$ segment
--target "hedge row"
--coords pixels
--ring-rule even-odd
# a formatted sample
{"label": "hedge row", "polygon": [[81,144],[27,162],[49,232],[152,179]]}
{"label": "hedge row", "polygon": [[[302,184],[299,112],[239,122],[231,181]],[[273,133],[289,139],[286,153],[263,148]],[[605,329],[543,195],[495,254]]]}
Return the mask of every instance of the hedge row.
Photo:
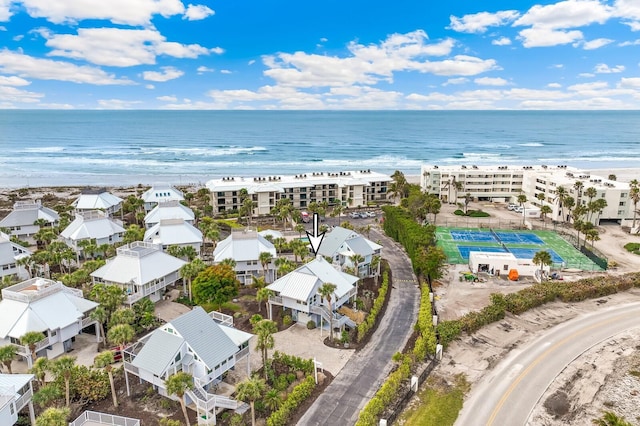
{"label": "hedge row", "polygon": [[367,316],[364,322],[363,322],[357,326],[357,341],[361,342],[368,332],[372,329],[376,322],[377,317],[383,306],[389,287],[388,272],[383,272],[383,279],[377,296],[374,302],[371,310]]}
{"label": "hedge row", "polygon": [[538,306],[554,301],[558,299],[563,302],[577,302],[589,299],[598,298],[627,290],[633,287],[640,288],[640,273],[630,273],[618,277],[604,276],[583,279],[575,282],[552,281],[535,284],[530,287],[521,290],[504,296],[493,293],[491,303],[480,311],[470,312],[457,320],[445,321],[438,324],[437,328],[440,338],[440,343],[445,347],[463,332],[471,333],[488,324],[504,318],[505,312],[509,312],[516,315]]}
{"label": "hedge row", "polygon": [[383,228],[386,234],[403,245],[413,263],[416,256],[418,248],[435,244],[435,226],[432,225],[422,226],[416,222],[409,212],[398,207],[386,206],[382,208],[384,212],[384,219]]}
{"label": "hedge row", "polygon": [[287,397],[278,410],[274,411],[267,419],[267,426],[285,426],[289,420],[291,415],[312,393],[316,385],[314,377],[309,375],[299,384],[295,386],[291,392]]}
{"label": "hedge row", "polygon": [[378,424],[378,420],[386,408],[397,396],[403,382],[409,378],[411,374],[411,368],[412,362],[410,356],[403,356],[397,369],[389,375],[387,379],[369,402],[360,413],[356,426],[374,426]]}
{"label": "hedge row", "polygon": [[305,359],[292,355],[285,354],[278,351],[275,351],[273,355],[273,361],[278,362],[289,367],[291,369],[297,371],[302,371],[308,375],[313,374],[314,370],[314,364],[312,359]]}
{"label": "hedge row", "polygon": [[433,322],[432,305],[430,299],[430,293],[428,285],[423,284],[421,292],[421,296],[418,319],[416,325],[416,331],[419,333],[413,349],[413,353],[419,361],[420,360],[424,359],[428,353],[434,354],[435,353],[437,341],[435,333],[435,329]]}

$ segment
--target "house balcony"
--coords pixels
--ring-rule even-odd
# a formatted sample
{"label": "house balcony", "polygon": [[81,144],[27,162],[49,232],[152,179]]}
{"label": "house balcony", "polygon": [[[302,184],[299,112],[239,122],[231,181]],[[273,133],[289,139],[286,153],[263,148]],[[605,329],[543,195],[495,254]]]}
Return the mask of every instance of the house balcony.
{"label": "house balcony", "polygon": [[215,322],[221,325],[230,326],[228,327],[233,327],[233,317],[229,315],[227,315],[217,311],[213,311],[209,313],[209,315]]}
{"label": "house balcony", "polygon": [[[48,336],[35,344],[35,351],[36,353],[42,349],[49,346],[53,343]],[[15,345],[18,349],[17,354],[24,357],[31,357],[31,352],[30,348],[26,345]]]}
{"label": "house balcony", "polygon": [[281,296],[269,296],[269,303],[272,303],[278,305],[283,305],[283,300]]}
{"label": "house balcony", "polygon": [[17,411],[20,411],[23,407],[27,405],[31,399],[33,392],[30,386],[27,385],[27,388],[21,396],[16,400],[15,405]]}
{"label": "house balcony", "polygon": [[70,426],[89,426],[100,425],[129,426],[140,426],[140,420],[136,419],[123,417],[109,414],[90,411],[86,411],[68,425]]}
{"label": "house balcony", "polygon": [[161,281],[153,285],[149,286],[142,286],[140,291],[127,295],[126,303],[130,304],[130,305],[140,300],[141,299],[167,287],[167,282],[163,278]]}

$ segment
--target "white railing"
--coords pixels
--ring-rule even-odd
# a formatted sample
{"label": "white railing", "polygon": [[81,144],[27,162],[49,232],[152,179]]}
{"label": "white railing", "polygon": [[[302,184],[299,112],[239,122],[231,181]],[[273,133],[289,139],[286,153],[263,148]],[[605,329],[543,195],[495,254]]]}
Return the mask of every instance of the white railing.
{"label": "white railing", "polygon": [[33,393],[32,392],[32,388],[28,387],[27,388],[23,394],[17,399],[15,404],[17,412],[18,411],[19,411],[26,405],[27,405],[31,398]]}
{"label": "white railing", "polygon": [[269,296],[269,302],[274,303],[279,305],[283,305],[283,301],[281,296]]}
{"label": "white railing", "polygon": [[99,424],[119,426],[140,426],[140,420],[125,417],[102,413],[91,411],[85,411],[75,420],[68,425],[71,426],[81,426],[87,423],[91,422],[91,424],[97,423]]}
{"label": "white railing", "polygon": [[236,353],[235,356],[236,360],[242,359],[243,358],[247,355],[249,354],[249,350],[250,350],[249,346],[247,346]]}
{"label": "white railing", "polygon": [[214,321],[222,325],[227,325],[225,326],[233,327],[233,317],[229,315],[227,315],[217,311],[212,311],[208,314]]}
{"label": "white railing", "polygon": [[89,317],[85,317],[84,319],[83,317],[81,324],[81,328],[84,328],[94,323],[98,324],[96,323],[98,322]]}
{"label": "white railing", "polygon": [[35,347],[35,351],[37,352],[43,348],[48,346],[52,343],[51,342],[49,337],[45,337],[45,338],[36,343]]}
{"label": "white railing", "polygon": [[126,371],[131,373],[137,376],[139,375],[139,371],[138,367],[134,366],[134,365],[127,361],[124,361],[124,368]]}
{"label": "white railing", "polygon": [[164,289],[167,285],[164,278],[159,282],[149,287],[143,286],[141,291],[128,295],[127,299],[127,303],[132,304],[145,297],[159,290]]}

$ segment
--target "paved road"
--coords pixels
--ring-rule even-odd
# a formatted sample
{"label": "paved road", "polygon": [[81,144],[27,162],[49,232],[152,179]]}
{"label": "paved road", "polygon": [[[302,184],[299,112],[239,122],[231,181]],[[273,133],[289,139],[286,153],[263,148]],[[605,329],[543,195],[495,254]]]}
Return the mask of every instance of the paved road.
{"label": "paved road", "polygon": [[413,326],[417,318],[420,293],[409,261],[402,247],[378,231],[371,229],[370,240],[381,240],[383,247],[383,255],[390,263],[394,281],[386,313],[366,346],[352,357],[334,380],[299,421],[297,425],[318,425],[345,426],[355,424],[360,411],[371,398],[389,373],[391,365],[390,359],[395,352],[402,350],[413,330]]}
{"label": "paved road", "polygon": [[462,426],[489,425],[501,426],[506,425],[512,426],[525,425],[532,411],[554,378],[569,364],[584,352],[601,342],[629,329],[640,327],[640,303],[632,303],[579,317],[550,329],[543,335],[520,349],[512,351],[479,385],[474,388],[466,401],[455,425]]}

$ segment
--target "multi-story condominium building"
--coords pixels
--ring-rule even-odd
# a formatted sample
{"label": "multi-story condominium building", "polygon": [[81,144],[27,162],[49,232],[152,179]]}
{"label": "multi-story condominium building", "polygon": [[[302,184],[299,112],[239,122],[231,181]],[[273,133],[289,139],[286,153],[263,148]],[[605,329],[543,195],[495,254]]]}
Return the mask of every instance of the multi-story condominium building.
{"label": "multi-story condominium building", "polygon": [[[633,204],[629,198],[630,187],[628,182],[620,182],[606,177],[593,175],[588,171],[566,166],[550,166],[540,165],[536,166],[422,166],[421,186],[424,191],[439,195],[443,202],[457,203],[468,193],[476,201],[506,202],[517,200],[518,195],[523,194],[527,197],[527,205],[539,207],[546,204],[552,208],[551,220],[567,220],[570,210],[562,205],[557,189],[562,187],[568,196],[572,197],[574,201],[586,206],[590,200],[584,192],[591,187],[597,191],[593,200],[601,198],[606,200],[607,206],[598,214],[589,215],[590,220],[597,225],[601,221],[612,221],[621,222],[633,216]],[[538,199],[540,193],[545,195],[543,200]],[[581,189],[576,186],[576,182],[581,182]]]}
{"label": "multi-story condominium building", "polygon": [[212,194],[212,204],[214,213],[220,213],[239,209],[242,204],[241,191],[246,190],[256,206],[253,211],[253,216],[269,214],[280,198],[289,198],[296,209],[306,209],[311,202],[322,203],[326,202],[330,205],[340,204],[346,207],[366,206],[370,202],[387,201],[387,186],[392,180],[390,176],[368,170],[342,172],[321,172],[295,175],[246,178],[240,177],[232,177],[210,180],[206,185]]}

